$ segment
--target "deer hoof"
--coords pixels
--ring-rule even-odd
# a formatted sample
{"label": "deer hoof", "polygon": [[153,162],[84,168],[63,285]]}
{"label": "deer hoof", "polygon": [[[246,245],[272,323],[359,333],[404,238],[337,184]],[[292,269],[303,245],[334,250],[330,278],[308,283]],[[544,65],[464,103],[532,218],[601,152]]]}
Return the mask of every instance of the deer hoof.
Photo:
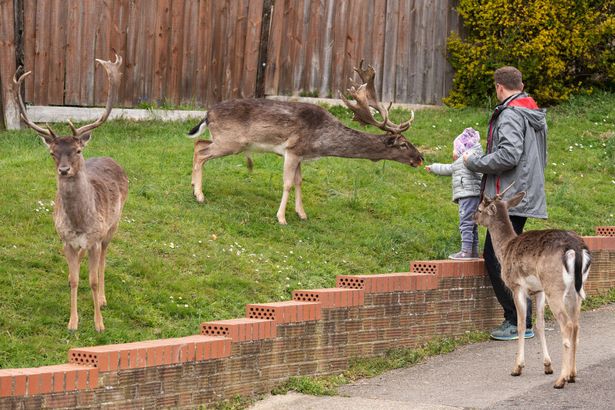
{"label": "deer hoof", "polygon": [[557,389],[561,389],[564,388],[565,384],[565,380],[562,378],[557,380],[553,387]]}
{"label": "deer hoof", "polygon": [[195,191],[194,195],[197,201],[197,202],[202,203],[204,202],[205,198],[203,193],[196,193]]}
{"label": "deer hoof", "polygon": [[517,366],[518,367],[515,367],[511,373],[511,376],[520,376],[522,373],[522,368]]}
{"label": "deer hoof", "polygon": [[98,333],[100,333],[104,332],[105,328],[104,324],[99,324],[101,325],[96,325],[95,328]]}
{"label": "deer hoof", "polygon": [[544,366],[544,373],[547,374],[553,374],[553,370],[551,364],[549,364]]}
{"label": "deer hoof", "polygon": [[568,380],[568,383],[575,383],[576,381],[576,376],[572,375],[568,378],[567,382]]}

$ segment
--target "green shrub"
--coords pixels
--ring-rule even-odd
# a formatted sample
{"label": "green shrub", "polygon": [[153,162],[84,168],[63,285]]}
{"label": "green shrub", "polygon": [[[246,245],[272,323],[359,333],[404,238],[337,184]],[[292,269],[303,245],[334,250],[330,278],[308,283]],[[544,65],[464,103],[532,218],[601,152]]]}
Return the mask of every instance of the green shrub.
{"label": "green shrub", "polygon": [[443,100],[445,104],[456,107],[471,105],[479,106],[493,98],[493,72],[500,66],[513,65],[522,71],[526,88],[541,105],[555,104],[567,100],[572,93],[591,91],[593,87],[612,88],[615,80],[615,0],[459,0],[457,10],[463,20],[463,38],[453,32],[448,39],[449,61],[455,71],[452,92]]}

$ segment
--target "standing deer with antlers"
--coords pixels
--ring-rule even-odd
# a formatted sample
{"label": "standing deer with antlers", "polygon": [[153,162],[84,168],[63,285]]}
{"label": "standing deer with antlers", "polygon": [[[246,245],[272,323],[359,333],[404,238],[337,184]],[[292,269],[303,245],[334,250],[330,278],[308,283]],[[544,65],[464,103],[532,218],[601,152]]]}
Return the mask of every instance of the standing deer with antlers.
{"label": "standing deer with antlers", "polygon": [[[371,134],[346,127],[322,107],[307,103],[274,101],[265,99],[243,99],[220,102],[208,111],[206,117],[187,134],[193,138],[198,137],[208,127],[213,140],[196,140],[194,147],[192,178],[193,193],[199,203],[205,201],[202,189],[202,168],[205,162],[212,159],[243,152],[258,151],[275,153],[284,157],[283,176],[283,194],[277,214],[279,224],[286,224],[285,212],[291,188],[295,186],[295,211],[301,219],[308,219],[302,204],[301,185],[301,164],[303,160],[329,156],[377,160],[393,160],[415,167],[422,164],[423,158],[419,151],[401,134],[410,127],[414,117],[401,124],[392,123],[387,109],[377,100],[374,84],[375,71],[370,65],[364,70],[362,61],[360,67],[354,69],[364,83],[354,85],[347,91],[356,101],[351,102],[342,97],[347,106],[354,112],[354,119],[365,125],[374,125],[387,133],[383,135]],[[378,111],[383,120],[377,121],[370,108]]]}
{"label": "standing deer with antlers", "polygon": [[[553,387],[562,389],[566,382],[575,382],[577,373],[576,362],[576,352],[579,340],[579,323],[581,303],[585,296],[583,285],[588,276],[591,262],[591,255],[583,240],[574,231],[552,230],[527,231],[517,236],[508,215],[508,209],[517,206],[525,196],[525,192],[519,192],[507,201],[502,199],[510,186],[493,199],[486,198],[480,203],[475,216],[476,222],[488,228],[492,238],[497,258],[501,265],[502,278],[507,286],[512,291],[518,318],[526,318],[526,302],[529,295],[536,294],[536,330],[542,346],[544,370],[545,374],[553,374],[544,332],[545,328],[544,319],[545,297],[560,327],[563,341],[562,370]],[[517,354],[512,376],[519,376],[524,366],[524,351],[525,337],[519,337]],[[526,328],[525,320],[518,320],[518,335],[524,335]]]}
{"label": "standing deer with antlers", "polygon": [[16,86],[21,117],[28,126],[37,132],[48,148],[56,164],[57,178],[57,190],[53,217],[56,229],[64,245],[64,254],[68,264],[71,301],[70,318],[68,325],[69,331],[78,329],[77,293],[79,279],[80,263],[87,250],[89,261],[89,283],[91,288],[94,307],[95,328],[99,332],[105,330],[100,307],[106,305],[104,282],[105,261],[107,248],[117,228],[128,191],[128,180],[124,171],[113,159],[106,157],[91,158],[86,161],[81,152],[91,138],[91,132],[106,121],[110,113],[119,85],[121,75],[119,69],[123,59],[116,55],[116,62],[96,60],[106,71],[109,82],[109,90],[105,110],[101,117],[93,123],[77,128],[68,120],[73,136],[58,136],[49,126],[42,128],[28,119],[26,108],[20,93],[21,85],[30,72],[23,73],[17,80],[17,72],[13,80]]}

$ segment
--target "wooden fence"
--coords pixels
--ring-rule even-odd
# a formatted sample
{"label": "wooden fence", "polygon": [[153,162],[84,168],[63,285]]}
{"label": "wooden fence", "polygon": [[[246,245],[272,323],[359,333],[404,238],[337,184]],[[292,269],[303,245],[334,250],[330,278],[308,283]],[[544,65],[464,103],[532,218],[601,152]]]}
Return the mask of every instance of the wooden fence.
{"label": "wooden fence", "polygon": [[207,106],[223,99],[269,95],[286,95],[337,96],[337,91],[346,89],[354,66],[362,59],[377,67],[377,88],[383,100],[410,103],[438,104],[450,88],[452,72],[446,61],[446,39],[450,32],[459,30],[459,19],[453,7],[456,0],[77,0],[0,0],[0,84],[4,109],[10,111],[14,93],[10,80],[17,65],[22,64],[33,73],[25,84],[25,101],[38,105],[90,106],[103,104],[106,97],[106,80],[103,70],[94,63],[94,58],[111,58],[113,48],[124,57],[123,77],[119,95],[119,105],[130,107],[146,102]]}

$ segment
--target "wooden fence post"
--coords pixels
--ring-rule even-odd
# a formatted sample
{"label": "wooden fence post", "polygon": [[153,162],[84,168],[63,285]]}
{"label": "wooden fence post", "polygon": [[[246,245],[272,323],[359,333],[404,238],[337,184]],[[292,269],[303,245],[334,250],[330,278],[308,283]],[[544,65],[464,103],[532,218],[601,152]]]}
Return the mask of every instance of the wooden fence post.
{"label": "wooden fence post", "polygon": [[266,80],[265,76],[268,53],[269,34],[271,23],[271,16],[274,0],[264,0],[263,5],[262,21],[261,26],[260,41],[258,61],[256,81],[255,96],[257,98],[263,98],[265,95],[265,84]]}
{"label": "wooden fence post", "polygon": [[0,126],[9,129],[21,129],[18,105],[15,96],[12,78],[16,70],[16,42],[18,29],[22,30],[23,26],[16,26],[19,15],[16,11],[21,10],[23,4],[22,0],[0,0],[0,111],[1,117],[0,122]]}

